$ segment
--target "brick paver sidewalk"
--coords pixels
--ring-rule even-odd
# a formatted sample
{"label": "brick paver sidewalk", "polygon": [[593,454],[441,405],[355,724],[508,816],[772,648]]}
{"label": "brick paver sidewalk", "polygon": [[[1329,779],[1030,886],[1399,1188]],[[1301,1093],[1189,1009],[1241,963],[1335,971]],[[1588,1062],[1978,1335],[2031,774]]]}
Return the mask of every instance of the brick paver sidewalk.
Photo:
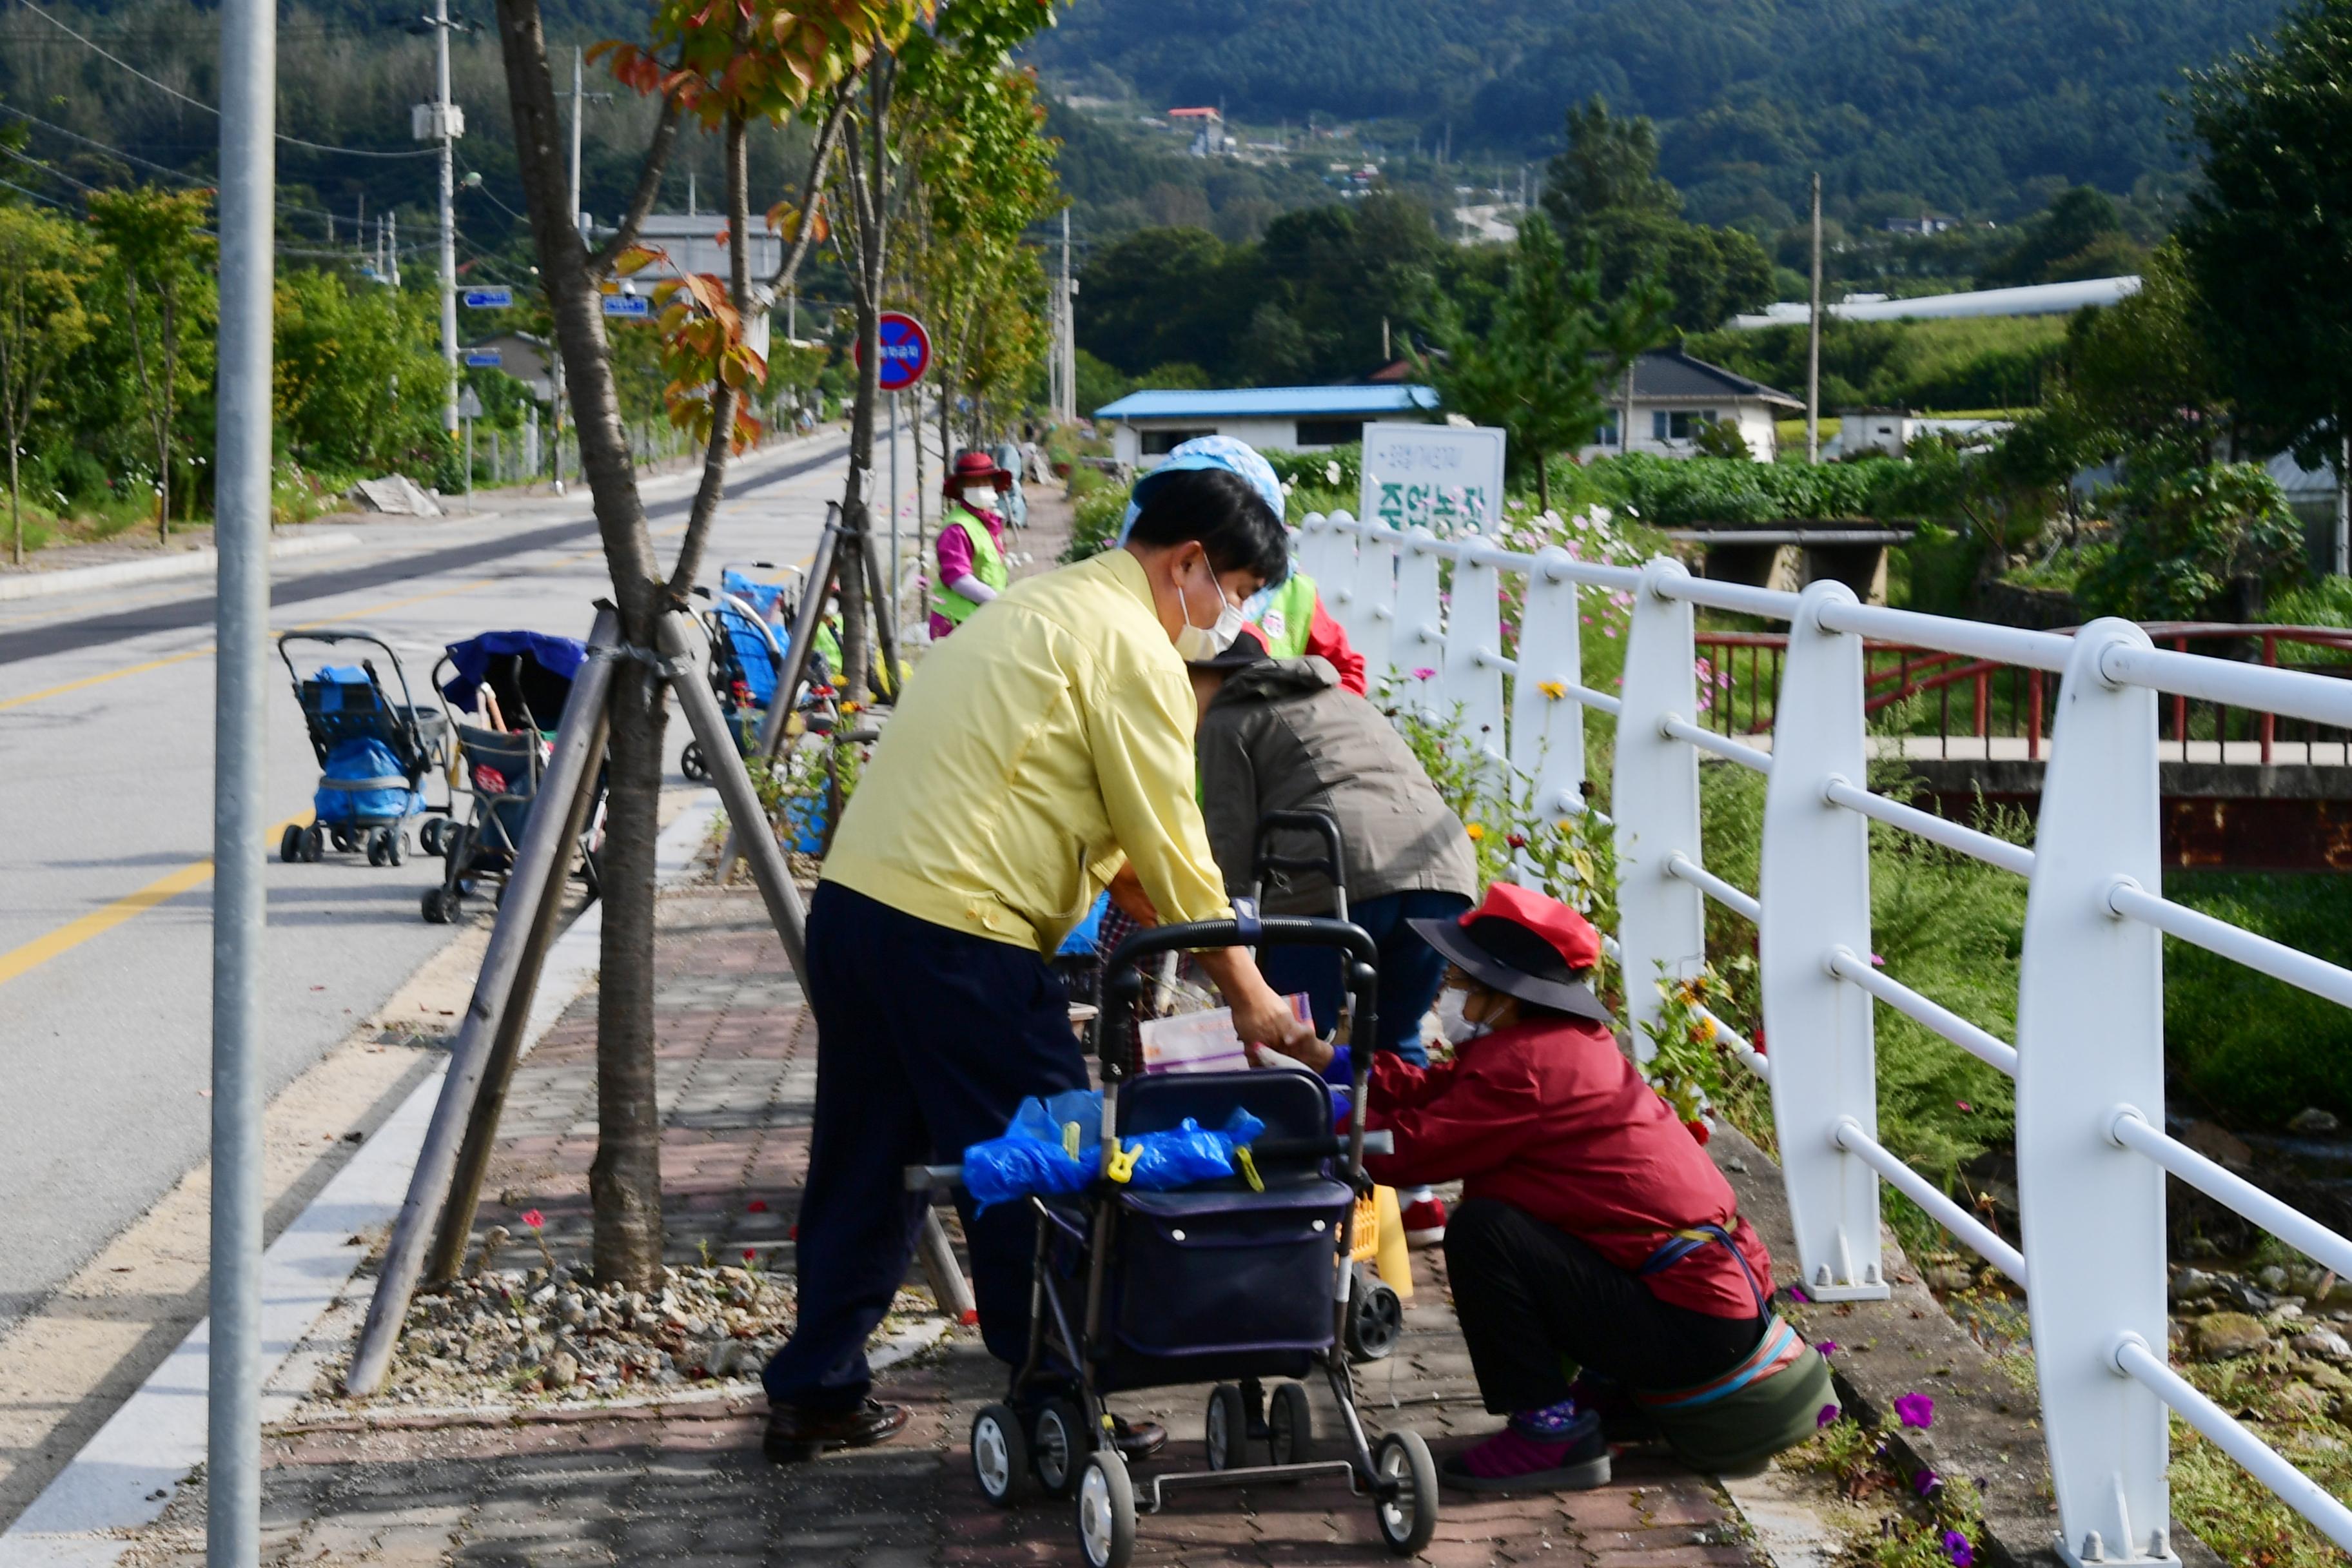
{"label": "brick paver sidewalk", "polygon": [[[490,1423],[278,1433],[266,1441],[265,1559],[273,1563],[620,1563],[852,1565],[1076,1563],[1068,1505],[1049,1501],[1003,1513],[981,1501],[963,1446],[971,1412],[1002,1392],[1002,1372],[966,1330],[932,1352],[884,1374],[884,1393],[914,1407],[911,1431],[888,1447],[783,1468],[761,1458],[761,1412],[755,1399]],[[707,889],[665,896],[657,957],[666,1200],[673,1258],[758,1247],[787,1266],[814,1084],[814,1032],[755,896]],[[1685,1564],[1750,1562],[1708,1485],[1652,1459],[1628,1459],[1614,1487],[1590,1494],[1475,1500],[1449,1493],[1427,1562],[1443,1565],[1530,1562]],[[594,1143],[593,995],[579,1001],[520,1069],[478,1226],[505,1224],[536,1205],[559,1256],[585,1257],[588,1240],[586,1175]],[[1139,1562],[1296,1565],[1382,1561],[1368,1505],[1336,1481],[1191,1493],[1139,1526]],[[1477,1410],[1441,1273],[1425,1254],[1402,1349],[1359,1377],[1370,1424],[1414,1426],[1442,1456],[1495,1424]],[[1177,1390],[1118,1400],[1126,1413],[1158,1415],[1175,1435],[1162,1466],[1199,1468],[1202,1390]],[[131,1561],[195,1563],[196,1542],[186,1531],[162,1531]],[[1318,1432],[1337,1428],[1327,1392],[1316,1389]]]}

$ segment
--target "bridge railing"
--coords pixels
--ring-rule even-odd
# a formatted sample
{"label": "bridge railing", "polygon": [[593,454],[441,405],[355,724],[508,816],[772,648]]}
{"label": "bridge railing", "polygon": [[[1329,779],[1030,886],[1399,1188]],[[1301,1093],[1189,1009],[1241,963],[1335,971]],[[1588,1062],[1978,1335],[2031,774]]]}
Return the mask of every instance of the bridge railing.
{"label": "bridge railing", "polygon": [[[1914,757],[2042,762],[2048,746],[2048,720],[2057,679],[2048,671],[1906,645],[1869,640],[1864,646],[1868,712],[1875,716],[1904,704],[1917,704],[1918,715],[1901,736],[1883,735],[1879,746]],[[2270,712],[2171,693],[2159,709],[2160,735],[2168,763],[2352,765],[2352,731]],[[1759,734],[1770,731],[1788,639],[1784,633],[1709,630],[1696,638],[1701,679],[1717,683],[1706,722],[1724,734]],[[2352,632],[2332,627],[2212,623],[2149,623],[2143,626],[2158,646],[2352,679]]]}
{"label": "bridge railing", "polygon": [[[1370,668],[1419,707],[1461,717],[1475,745],[1532,783],[1538,811],[1566,815],[1584,809],[1584,710],[1614,720],[1612,834],[1618,860],[1617,931],[1633,1040],[1642,1054],[1660,1005],[1649,977],[1691,978],[1704,966],[1706,899],[1755,923],[1769,1062],[1726,1026],[1736,1058],[1768,1083],[1802,1279],[1817,1300],[1874,1299],[1888,1294],[1879,1222],[1880,1184],[1891,1184],[2025,1290],[2064,1555],[2076,1563],[2171,1563],[2167,1410],[2176,1411],[2340,1545],[2352,1550],[2352,1512],[2168,1367],[2164,1175],[2169,1173],[2351,1279],[2352,1244],[2165,1133],[2161,942],[2167,934],[2351,1006],[2352,972],[2162,898],[2158,775],[2166,707],[2189,700],[2352,730],[2352,680],[2159,648],[2133,623],[2105,619],[2065,636],[1864,605],[1842,584],[1816,583],[1799,595],[1697,579],[1668,558],[1633,567],[1581,562],[1559,548],[1512,552],[1476,534],[1444,540],[1334,515],[1306,520],[1299,557]],[[2050,676],[2051,754],[2030,849],[1867,789],[1871,645]],[[1997,1038],[1872,963],[1869,832],[1873,821],[1927,838],[2029,881],[2015,1044]],[[2014,1078],[2021,1247],[2005,1241],[1879,1142],[1874,1027],[1875,1006],[1889,1006]],[[1704,724],[1696,611],[1704,607],[1784,623],[1769,752]],[[1701,845],[1701,755],[1766,775],[1758,887],[1750,893],[1706,869]],[[1631,595],[1631,627],[1617,691],[1585,685],[1580,591]]]}

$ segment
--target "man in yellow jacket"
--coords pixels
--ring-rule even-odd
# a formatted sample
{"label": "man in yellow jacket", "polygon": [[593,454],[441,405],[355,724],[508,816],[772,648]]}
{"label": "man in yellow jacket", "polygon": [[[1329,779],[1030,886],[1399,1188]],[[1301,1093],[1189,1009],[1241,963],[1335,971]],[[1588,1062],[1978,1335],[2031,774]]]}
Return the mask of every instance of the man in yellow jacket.
{"label": "man in yellow jacket", "polygon": [[[1001,1134],[1023,1098],[1087,1086],[1087,1068],[1067,1019],[1067,997],[1046,961],[1111,878],[1131,875],[1163,921],[1206,921],[1231,914],[1194,795],[1194,701],[1185,661],[1212,656],[1240,628],[1242,601],[1287,571],[1287,542],[1277,517],[1245,480],[1219,469],[1169,473],[1155,483],[1124,547],[1012,586],[933,649],[908,687],[845,814],[809,911],[808,982],[820,1045],[809,1172],[796,1231],[800,1313],[794,1335],[766,1368],[769,1457],[785,1461],[888,1439],[907,1424],[906,1409],[873,1400],[864,1346],[906,1274],[924,1199],[903,1190],[905,1164],[957,1160],[969,1144]],[[982,1332],[993,1354],[1016,1363],[1025,1348],[1034,1218],[1013,1205],[978,1215],[963,1211]],[[1280,1046],[1307,1034],[1240,948],[1200,953],[1246,1040]]]}

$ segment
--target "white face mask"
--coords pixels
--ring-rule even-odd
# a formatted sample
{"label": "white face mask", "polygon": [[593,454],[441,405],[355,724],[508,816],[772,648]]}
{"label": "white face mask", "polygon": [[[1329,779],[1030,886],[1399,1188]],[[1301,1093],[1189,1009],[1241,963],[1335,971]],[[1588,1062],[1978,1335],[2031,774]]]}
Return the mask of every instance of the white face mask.
{"label": "white face mask", "polygon": [[1463,1014],[1467,996],[1467,991],[1450,987],[1441,992],[1434,1009],[1442,1035],[1448,1043],[1457,1047],[1477,1037],[1486,1032],[1485,1025],[1471,1023]]}
{"label": "white face mask", "polygon": [[1192,623],[1191,592],[1180,582],[1180,597],[1186,623],[1175,638],[1175,650],[1187,664],[1207,660],[1227,648],[1246,622],[1241,609],[1225,598],[1221,588],[1216,591],[1220,612],[1211,626],[1203,627]]}
{"label": "white face mask", "polygon": [[992,510],[998,495],[992,485],[987,484],[966,485],[962,492],[964,504],[976,510]]}

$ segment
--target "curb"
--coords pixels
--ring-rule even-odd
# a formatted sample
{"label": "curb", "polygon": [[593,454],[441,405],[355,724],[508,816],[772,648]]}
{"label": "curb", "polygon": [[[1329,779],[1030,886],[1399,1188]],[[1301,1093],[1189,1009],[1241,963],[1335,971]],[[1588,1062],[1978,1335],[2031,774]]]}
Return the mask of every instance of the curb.
{"label": "curb", "polygon": [[[4,602],[210,574],[216,570],[217,550],[208,547],[180,553],[82,567],[0,575],[0,602]],[[353,528],[336,527],[330,530],[272,539],[270,556],[272,561],[355,547],[361,542]]]}
{"label": "curb", "polygon": [[[151,1523],[166,1509],[174,1489],[206,1456],[209,1318],[200,1322],[0,1537],[0,1568],[110,1568],[132,1544],[128,1533]],[[265,1388],[314,1326],[345,1295],[367,1251],[347,1244],[355,1233],[388,1224],[397,1215],[446,1073],[437,1065],[267,1250],[263,1260],[260,1331]],[[597,972],[604,904],[593,902],[552,944],[524,1036],[525,1051],[545,1034]],[[687,877],[720,807],[715,790],[699,791],[661,833],[656,852],[657,880],[666,884]],[[263,1422],[289,1414],[298,1401],[289,1396],[264,1394]]]}

